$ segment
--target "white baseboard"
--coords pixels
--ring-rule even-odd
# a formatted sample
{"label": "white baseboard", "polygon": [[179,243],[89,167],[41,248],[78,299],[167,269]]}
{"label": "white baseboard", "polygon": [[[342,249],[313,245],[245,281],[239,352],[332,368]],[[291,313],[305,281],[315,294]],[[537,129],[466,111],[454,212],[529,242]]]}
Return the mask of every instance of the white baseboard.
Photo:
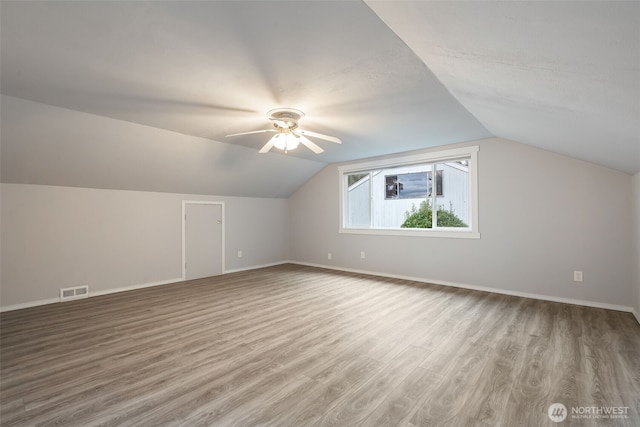
{"label": "white baseboard", "polygon": [[537,294],[514,291],[452,282],[400,275],[383,273],[379,272],[346,268],[334,266],[296,261],[289,261],[290,263],[295,264],[329,269],[334,270],[342,271],[386,277],[406,280],[439,285],[461,288],[480,291],[541,300],[555,302],[619,311],[628,312],[633,312],[640,323],[639,317],[632,307],[617,305],[613,304],[559,297]]}
{"label": "white baseboard", "polygon": [[[158,286],[183,281],[182,278],[176,278],[167,280],[152,282],[136,285],[128,286],[93,292],[89,291],[89,298],[97,296],[144,288]],[[42,300],[0,307],[0,312],[7,312],[27,308],[57,303],[61,302],[59,298],[54,298],[50,299]]]}
{"label": "white baseboard", "polygon": [[116,288],[100,291],[94,292],[90,292],[89,297],[99,296],[104,295],[122,292],[139,289],[158,286],[175,283],[183,281],[183,278],[175,278],[173,279],[164,280],[160,281],[150,282],[142,284],[128,286]]}
{"label": "white baseboard", "polygon": [[[640,324],[640,314],[632,307],[582,300],[519,292],[487,287],[415,277],[340,267],[328,265],[289,260],[254,266],[225,270],[224,274],[246,271],[275,266],[289,263],[294,264],[362,274],[366,274],[419,282],[467,289],[535,299],[556,302],[627,312],[631,312]],[[132,290],[164,285],[184,281],[183,277],[123,287],[88,293],[90,298],[96,296],[104,295]],[[60,302],[59,298],[54,298],[0,307],[0,312],[10,311],[44,305]]]}
{"label": "white baseboard", "polygon": [[236,273],[237,272],[248,271],[257,269],[261,268],[265,268],[290,263],[295,263],[291,261],[280,261],[278,262],[264,264],[256,266],[242,267],[243,268],[231,269],[225,270],[224,274]]}
{"label": "white baseboard", "polygon": [[35,301],[24,303],[17,304],[8,306],[0,307],[0,312],[4,312],[17,310],[44,305],[60,302],[60,298],[51,298],[53,299],[48,299]]}
{"label": "white baseboard", "polygon": [[[186,280],[183,278],[174,278],[172,279],[158,281],[135,285],[128,286],[93,292],[90,291],[88,297],[90,298],[96,296],[104,295],[121,292],[169,284],[180,282]],[[54,298],[50,299],[42,300],[0,307],[0,312],[11,311],[61,302],[59,298]],[[224,274],[239,272],[274,266],[289,263],[289,261],[282,261],[272,263],[229,270],[225,270]]]}

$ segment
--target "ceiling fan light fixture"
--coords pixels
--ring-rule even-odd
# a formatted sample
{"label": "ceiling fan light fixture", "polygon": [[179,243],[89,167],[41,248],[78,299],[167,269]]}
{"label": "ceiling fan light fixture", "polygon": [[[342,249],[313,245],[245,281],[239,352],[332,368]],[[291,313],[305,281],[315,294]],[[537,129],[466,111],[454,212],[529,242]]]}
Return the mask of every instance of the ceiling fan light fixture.
{"label": "ceiling fan light fixture", "polygon": [[282,132],[277,134],[273,137],[274,139],[274,146],[277,148],[282,150],[286,152],[294,149],[298,147],[300,140],[290,133],[286,133]]}

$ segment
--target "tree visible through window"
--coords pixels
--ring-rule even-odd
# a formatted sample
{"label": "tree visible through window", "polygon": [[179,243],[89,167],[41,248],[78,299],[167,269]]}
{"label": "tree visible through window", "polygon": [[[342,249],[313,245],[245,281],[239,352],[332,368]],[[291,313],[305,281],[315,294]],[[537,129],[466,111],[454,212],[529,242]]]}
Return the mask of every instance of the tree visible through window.
{"label": "tree visible through window", "polygon": [[[406,218],[400,228],[432,228],[433,210],[429,199],[421,202],[417,210],[414,204],[411,210],[404,213]],[[468,225],[457,216],[453,210],[445,210],[442,206],[438,206],[436,214],[438,227],[468,227]]]}

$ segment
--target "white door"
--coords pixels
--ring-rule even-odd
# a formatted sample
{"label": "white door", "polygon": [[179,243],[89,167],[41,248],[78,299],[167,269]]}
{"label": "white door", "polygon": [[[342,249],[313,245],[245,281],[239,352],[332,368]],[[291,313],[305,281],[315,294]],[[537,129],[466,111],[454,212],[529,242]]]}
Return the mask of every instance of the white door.
{"label": "white door", "polygon": [[194,203],[184,202],[184,276],[186,280],[219,275],[223,273],[223,206],[219,203],[214,204]]}

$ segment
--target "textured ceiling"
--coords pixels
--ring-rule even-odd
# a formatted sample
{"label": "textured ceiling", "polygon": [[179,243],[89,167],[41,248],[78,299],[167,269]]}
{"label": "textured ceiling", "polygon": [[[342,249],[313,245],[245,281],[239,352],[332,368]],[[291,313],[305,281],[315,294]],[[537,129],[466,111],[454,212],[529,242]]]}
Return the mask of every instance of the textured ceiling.
{"label": "textured ceiling", "polygon": [[367,1],[368,5],[387,23],[428,66],[457,99],[494,135],[542,148],[630,173],[640,172],[640,2],[597,1],[593,2],[409,2]]}
{"label": "textured ceiling", "polygon": [[[287,196],[325,164],[495,136],[504,137],[632,173],[640,170],[638,59],[638,4],[597,3],[443,2],[225,2],[221,1],[139,2],[1,2],[0,7],[2,122],[2,181],[228,195]],[[342,138],[342,146],[316,140],[326,151],[318,156],[303,148],[284,154],[256,155],[269,135],[224,138],[226,134],[267,128],[266,111],[279,107],[295,107],[307,113],[300,127]],[[56,118],[66,125],[54,125]]]}
{"label": "textured ceiling", "polygon": [[321,142],[327,153],[318,156],[304,149],[291,153],[322,162],[333,162],[491,136],[482,125],[457,102],[421,61],[363,2],[137,2],[65,2],[2,4],[2,90],[3,94],[258,149],[270,136],[225,138],[226,134],[269,127],[266,111],[279,107],[295,107],[307,113],[302,125],[310,130],[339,136],[345,143],[340,147]]}

